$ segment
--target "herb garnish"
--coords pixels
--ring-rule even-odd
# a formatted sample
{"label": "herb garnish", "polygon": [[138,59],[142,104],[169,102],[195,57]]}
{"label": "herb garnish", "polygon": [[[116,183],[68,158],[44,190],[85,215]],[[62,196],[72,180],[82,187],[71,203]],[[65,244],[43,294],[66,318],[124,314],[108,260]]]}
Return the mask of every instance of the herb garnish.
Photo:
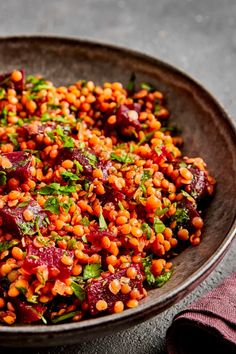
{"label": "herb garnish", "polygon": [[102,271],[101,266],[101,264],[100,264],[92,263],[94,264],[89,264],[85,265],[83,273],[83,278],[86,279],[95,278],[99,277]]}

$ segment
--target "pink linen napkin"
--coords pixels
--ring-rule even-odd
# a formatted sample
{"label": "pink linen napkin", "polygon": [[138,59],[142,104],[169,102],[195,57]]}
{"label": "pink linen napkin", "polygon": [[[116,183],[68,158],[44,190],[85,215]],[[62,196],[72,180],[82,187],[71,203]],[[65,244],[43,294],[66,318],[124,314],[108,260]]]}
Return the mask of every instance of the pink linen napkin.
{"label": "pink linen napkin", "polygon": [[170,327],[167,332],[166,339],[167,354],[226,354],[236,353],[236,272],[228,278],[218,287],[205,295],[199,300],[191,305],[191,307],[182,311],[176,315]]}

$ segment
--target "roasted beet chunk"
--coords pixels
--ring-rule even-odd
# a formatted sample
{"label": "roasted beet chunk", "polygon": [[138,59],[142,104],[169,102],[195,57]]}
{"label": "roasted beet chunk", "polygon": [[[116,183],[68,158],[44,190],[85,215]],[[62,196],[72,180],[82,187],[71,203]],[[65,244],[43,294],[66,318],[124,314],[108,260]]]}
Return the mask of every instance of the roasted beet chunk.
{"label": "roasted beet chunk", "polygon": [[127,131],[126,132],[125,128],[132,127],[137,131],[141,129],[141,124],[138,118],[139,113],[141,109],[141,105],[137,103],[132,103],[134,104],[124,105],[126,104],[121,104],[117,110],[116,115],[116,126],[119,132],[119,133],[126,135]]}
{"label": "roasted beet chunk", "polygon": [[10,88],[14,89],[18,92],[22,92],[24,88],[24,72],[23,70],[19,70],[20,74],[21,72],[21,78],[19,74],[19,80],[17,81],[13,81],[12,78],[12,73],[8,73],[0,75],[0,87],[7,88],[5,89]]}
{"label": "roasted beet chunk", "polygon": [[201,200],[209,194],[208,192],[209,182],[206,175],[205,171],[201,170],[198,168],[194,166],[193,166],[188,170],[193,174],[193,178],[191,184],[186,188],[189,193],[196,199],[199,201]]}
{"label": "roasted beet chunk", "polygon": [[24,301],[23,301],[16,299],[14,303],[15,305],[18,321],[19,322],[26,324],[30,324],[30,323],[39,321],[42,317],[46,309],[44,305],[38,304],[30,304]]}
{"label": "roasted beet chunk", "polygon": [[141,293],[139,294],[143,295],[142,279],[142,275],[139,266],[135,264],[130,265],[135,268],[137,272],[137,275],[135,279],[131,279],[127,277],[127,269],[129,268],[122,269],[111,275],[101,280],[96,281],[88,286],[86,290],[87,292],[87,296],[90,313],[93,315],[98,315],[99,311],[96,306],[97,302],[100,300],[106,301],[107,305],[107,311],[111,314],[114,310],[114,306],[117,301],[121,301],[125,304],[130,298],[130,294],[123,294],[120,290],[116,295],[108,288],[111,282],[116,279],[122,284],[128,284],[132,290],[136,288]]}
{"label": "roasted beet chunk", "polygon": [[55,276],[59,279],[65,279],[69,277],[71,273],[72,265],[70,266],[66,265],[61,262],[61,259],[63,256],[65,254],[73,259],[73,253],[70,251],[66,251],[61,249],[54,246],[48,247],[50,246],[41,247],[39,248],[30,243],[27,250],[27,255],[24,261],[23,266],[24,269],[31,274],[36,273],[39,266],[46,266],[51,276]]}
{"label": "roasted beet chunk", "polygon": [[89,178],[92,177],[92,173],[93,169],[101,169],[103,173],[104,180],[106,180],[108,175],[108,170],[111,166],[111,162],[109,161],[103,161],[99,160],[97,156],[92,150],[87,148],[79,149],[72,149],[64,148],[61,152],[57,162],[60,163],[63,161],[68,159],[74,161],[74,160],[78,162],[81,166],[81,174]]}
{"label": "roasted beet chunk", "polygon": [[115,190],[106,185],[104,185],[105,189],[105,193],[104,194],[99,196],[100,202],[101,200],[101,204],[104,205],[111,202],[115,205],[118,206],[118,202],[123,200],[125,199],[125,195],[122,192],[118,191]]}
{"label": "roasted beet chunk", "polygon": [[[35,200],[31,200],[27,205],[23,204],[15,207],[9,208],[11,207],[6,206],[0,210],[0,215],[3,220],[3,227],[6,232],[10,232],[16,237],[21,237],[25,235],[31,236],[37,232],[37,228],[40,228],[46,216],[46,214]],[[26,222],[24,218],[23,214],[25,210],[29,210],[33,213],[34,217],[31,222]]]}
{"label": "roasted beet chunk", "polygon": [[68,159],[74,161],[74,160],[78,162],[81,166],[83,170],[81,171],[83,175],[90,176],[92,173],[94,167],[97,162],[97,158],[95,154],[89,150],[87,149],[72,149],[64,148],[61,152],[58,161],[60,164],[63,161]]}
{"label": "roasted beet chunk", "polygon": [[21,183],[22,182],[28,179],[31,175],[30,168],[32,164],[32,156],[30,153],[22,151],[15,151],[17,152],[5,153],[1,154],[0,158],[1,164],[0,171],[2,171],[7,174],[6,175],[7,178],[15,178],[20,179]]}

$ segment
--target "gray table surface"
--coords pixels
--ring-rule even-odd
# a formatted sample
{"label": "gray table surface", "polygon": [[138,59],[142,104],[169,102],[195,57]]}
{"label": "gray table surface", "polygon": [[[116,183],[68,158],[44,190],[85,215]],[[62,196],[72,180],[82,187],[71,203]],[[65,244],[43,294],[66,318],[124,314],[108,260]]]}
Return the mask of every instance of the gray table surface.
{"label": "gray table surface", "polygon": [[[230,0],[66,0],[0,0],[0,36],[19,34],[44,33],[50,33],[60,35],[75,35],[80,37],[103,41],[132,48],[160,58],[186,71],[193,76],[215,95],[224,106],[231,116],[236,118],[236,64],[236,0]],[[202,284],[180,302],[163,313],[146,322],[129,330],[89,342],[76,345],[59,347],[48,349],[18,350],[13,353],[25,353],[46,354],[63,353],[67,354],[86,353],[94,354],[99,353],[134,353],[138,354],[149,353],[164,353],[164,343],[165,333],[175,314],[203,294],[216,286],[228,275],[236,270],[236,240],[220,264]],[[13,351],[1,348],[0,352],[6,354]]]}

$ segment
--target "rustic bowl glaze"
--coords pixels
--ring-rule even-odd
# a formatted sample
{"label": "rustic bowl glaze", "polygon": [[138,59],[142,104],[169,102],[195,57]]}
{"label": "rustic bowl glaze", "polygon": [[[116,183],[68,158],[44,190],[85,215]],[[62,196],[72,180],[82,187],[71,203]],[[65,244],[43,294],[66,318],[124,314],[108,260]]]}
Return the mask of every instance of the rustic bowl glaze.
{"label": "rustic bowl glaze", "polygon": [[41,74],[58,84],[68,84],[80,79],[90,79],[98,83],[106,81],[120,81],[126,84],[132,72],[136,73],[137,81],[148,81],[164,92],[171,115],[171,119],[182,129],[185,143],[184,147],[185,153],[191,156],[202,156],[205,160],[211,173],[217,179],[217,191],[206,212],[203,241],[198,248],[189,247],[173,260],[176,270],[170,281],[162,288],[150,291],[148,296],[137,309],[127,310],[120,314],[109,315],[76,323],[69,323],[49,326],[39,325],[22,326],[18,325],[12,327],[0,326],[0,345],[16,347],[23,346],[43,346],[73,343],[127,328],[156,315],[182,298],[201,282],[217,264],[223,256],[234,236],[236,227],[236,212],[235,208],[236,186],[236,132],[232,121],[212,96],[200,85],[183,73],[167,64],[156,59],[126,49],[74,39],[47,37],[14,37],[0,39],[0,72],[6,72],[16,68],[24,68],[28,74]]}

